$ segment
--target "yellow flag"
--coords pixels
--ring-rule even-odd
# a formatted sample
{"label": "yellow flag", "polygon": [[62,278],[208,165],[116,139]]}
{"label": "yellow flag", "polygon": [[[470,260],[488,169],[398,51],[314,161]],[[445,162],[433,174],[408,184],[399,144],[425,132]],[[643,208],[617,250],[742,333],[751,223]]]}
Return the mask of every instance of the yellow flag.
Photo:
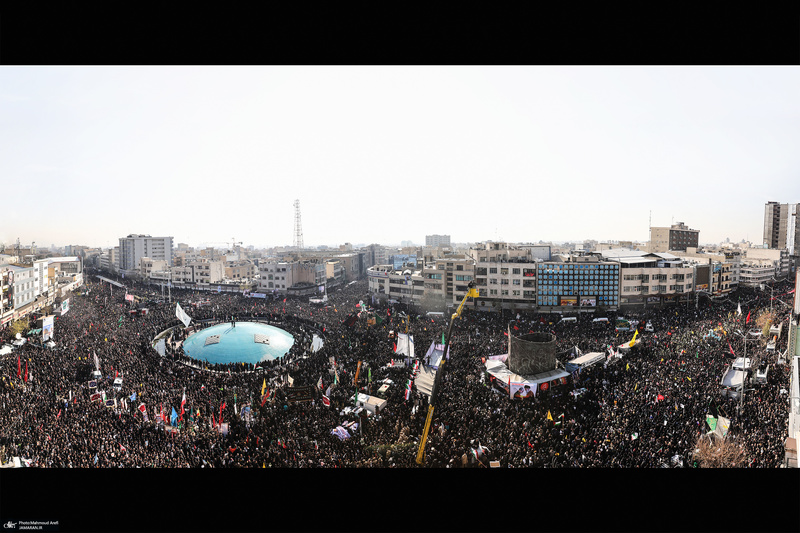
{"label": "yellow flag", "polygon": [[550,411],[548,411],[547,418],[548,420],[553,421],[553,419],[551,415]]}
{"label": "yellow flag", "polygon": [[629,347],[633,347],[635,342],[635,340],[638,334],[638,330],[636,330],[632,339],[629,344]]}
{"label": "yellow flag", "polygon": [[626,366],[626,370],[629,370],[629,362]]}
{"label": "yellow flag", "polygon": [[691,381],[692,381],[691,378],[687,377],[688,380]]}
{"label": "yellow flag", "polygon": [[266,384],[265,377],[262,385],[261,394],[262,397],[264,394],[264,393],[266,386]]}

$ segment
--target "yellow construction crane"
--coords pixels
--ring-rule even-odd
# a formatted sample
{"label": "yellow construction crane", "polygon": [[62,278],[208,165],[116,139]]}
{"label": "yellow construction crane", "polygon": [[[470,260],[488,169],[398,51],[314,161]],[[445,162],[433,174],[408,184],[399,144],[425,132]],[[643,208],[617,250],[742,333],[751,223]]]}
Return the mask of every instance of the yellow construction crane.
{"label": "yellow construction crane", "polygon": [[448,350],[451,338],[452,330],[455,319],[459,318],[467,299],[471,297],[475,298],[479,297],[479,292],[475,287],[474,280],[468,284],[468,290],[456,311],[451,317],[451,321],[448,328],[444,345],[444,352],[437,371],[435,375],[428,408],[427,416],[416,459],[416,463],[420,465],[424,463],[424,451],[435,407],[437,394],[446,362]]}

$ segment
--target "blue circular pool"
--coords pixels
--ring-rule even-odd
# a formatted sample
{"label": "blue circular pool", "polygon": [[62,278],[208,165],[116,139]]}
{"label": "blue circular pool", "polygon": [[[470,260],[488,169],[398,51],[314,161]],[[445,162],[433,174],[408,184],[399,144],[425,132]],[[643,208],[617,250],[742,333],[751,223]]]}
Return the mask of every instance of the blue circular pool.
{"label": "blue circular pool", "polygon": [[209,327],[193,334],[186,339],[183,344],[184,352],[194,359],[214,364],[238,363],[242,362],[255,364],[261,361],[276,359],[285,355],[294,343],[294,337],[282,329],[268,325],[250,322],[236,322],[235,328],[229,322]]}

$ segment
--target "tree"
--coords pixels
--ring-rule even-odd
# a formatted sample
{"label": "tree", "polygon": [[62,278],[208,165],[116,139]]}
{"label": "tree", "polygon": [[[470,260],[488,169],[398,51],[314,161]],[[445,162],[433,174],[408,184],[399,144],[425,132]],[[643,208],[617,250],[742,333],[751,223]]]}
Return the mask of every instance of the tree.
{"label": "tree", "polygon": [[27,318],[23,318],[13,322],[10,328],[11,335],[15,337],[18,333],[23,334],[27,332],[29,327],[29,323]]}
{"label": "tree", "polygon": [[715,434],[706,434],[699,437],[693,458],[701,468],[729,468],[742,467],[746,465],[747,455],[743,448],[734,439],[727,437],[723,438]]}

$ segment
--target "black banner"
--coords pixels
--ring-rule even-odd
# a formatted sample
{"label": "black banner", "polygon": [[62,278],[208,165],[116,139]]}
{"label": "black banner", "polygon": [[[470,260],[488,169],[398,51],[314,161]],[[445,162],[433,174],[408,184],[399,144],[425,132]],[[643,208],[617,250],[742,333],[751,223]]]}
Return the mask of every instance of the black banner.
{"label": "black banner", "polygon": [[288,387],[286,390],[287,403],[312,402],[314,391],[314,386],[302,386],[300,387]]}

